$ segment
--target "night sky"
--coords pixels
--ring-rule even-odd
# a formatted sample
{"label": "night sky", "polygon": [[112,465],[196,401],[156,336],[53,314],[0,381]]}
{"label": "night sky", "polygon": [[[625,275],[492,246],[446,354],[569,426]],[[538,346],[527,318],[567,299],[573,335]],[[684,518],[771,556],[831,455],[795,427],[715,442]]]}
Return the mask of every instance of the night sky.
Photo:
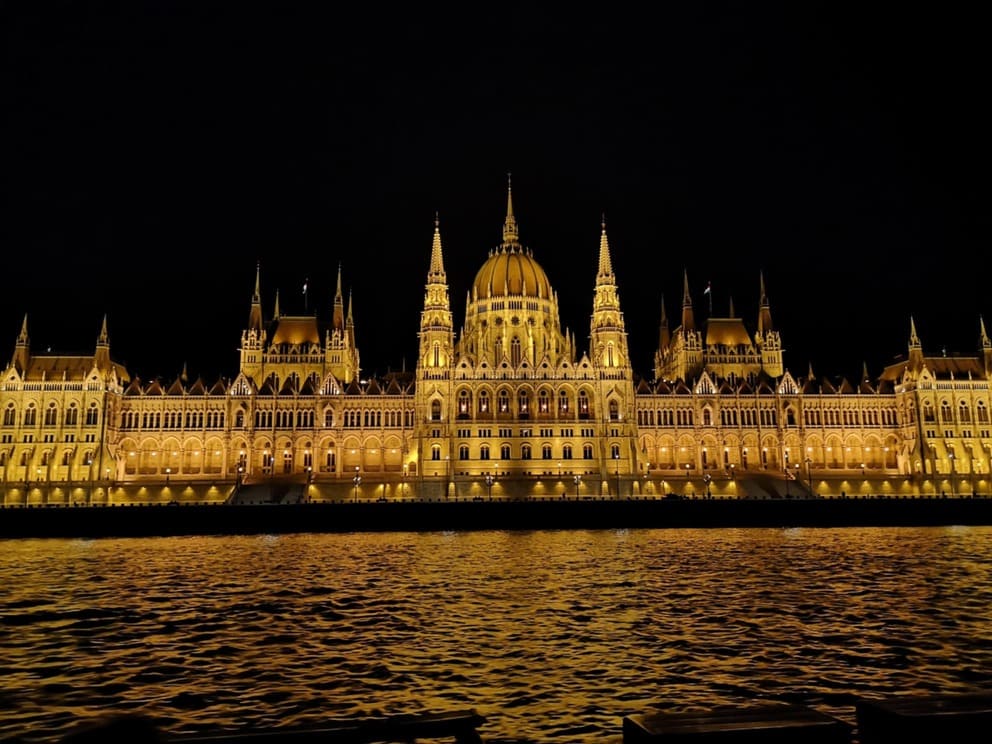
{"label": "night sky", "polygon": [[257,262],[267,315],[279,288],[282,313],[330,312],[337,266],[353,299],[358,342],[365,374],[413,367],[435,212],[440,218],[451,297],[458,327],[474,274],[500,240],[509,171],[520,234],[558,291],[563,321],[586,349],[602,216],[606,221],[636,371],[650,378],[663,297],[673,329],[679,320],[683,272],[687,271],[698,320],[710,311],[702,290],[711,282],[714,315],[726,315],[730,299],[753,330],[761,271],[793,374],[858,377],[864,362],[873,376],[905,350],[912,316],[928,353],[975,353],[982,314],[992,330],[989,294],[990,192],[989,49],[980,20],[939,7],[887,10],[799,2],[781,8],[658,3],[647,16],[614,3],[591,10],[543,11],[527,4],[463,5],[459,14],[431,7],[344,9],[337,3],[3,3],[0,19],[4,44],[0,235],[3,245],[0,352],[10,354],[25,312],[34,349],[89,354],[107,312],[112,355],[140,377],[173,380],[184,366],[209,382],[237,373],[239,336],[247,321]]}

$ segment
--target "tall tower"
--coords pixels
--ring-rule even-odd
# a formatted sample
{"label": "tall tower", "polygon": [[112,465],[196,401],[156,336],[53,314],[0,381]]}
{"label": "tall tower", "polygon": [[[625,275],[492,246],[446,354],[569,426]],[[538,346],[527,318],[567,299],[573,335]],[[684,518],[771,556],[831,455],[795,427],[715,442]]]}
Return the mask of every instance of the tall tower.
{"label": "tall tower", "polygon": [[333,307],[332,324],[326,333],[325,346],[325,359],[328,368],[338,381],[347,385],[360,374],[359,355],[355,335],[352,298],[350,292],[346,316],[344,310],[341,268],[339,264]]}
{"label": "tall tower", "polygon": [[[450,460],[440,460],[441,444],[450,459],[447,436],[453,406],[452,371],[454,364],[454,332],[447,279],[444,265],[439,220],[435,215],[433,240],[419,332],[419,347],[416,374],[415,399],[415,414],[420,434],[417,445],[421,472],[425,472],[429,460],[435,469],[427,474],[440,474],[439,468]],[[425,435],[432,439],[431,456],[426,452]]]}
{"label": "tall tower", "polygon": [[613,379],[631,379],[631,369],[623,317],[620,307],[617,284],[612,265],[606,228],[604,219],[602,224],[599,255],[590,331],[590,351],[594,364],[606,375]]}
{"label": "tall tower", "polygon": [[763,372],[772,377],[780,377],[784,371],[783,351],[779,332],[775,330],[772,321],[770,303],[766,292],[763,272],[759,275],[760,287],[759,312],[755,344],[759,350]]}
{"label": "tall tower", "polygon": [[242,333],[240,353],[240,371],[250,378],[257,379],[262,368],[264,347],[266,340],[266,333],[263,320],[260,291],[260,262],[256,267],[256,273],[254,290],[251,301],[248,327]]}
{"label": "tall tower", "polygon": [[638,466],[636,457],[635,398],[626,334],[604,219],[602,224],[597,272],[590,328],[590,355],[597,379],[596,404],[601,429],[599,439],[603,481],[610,484],[609,478],[615,473],[618,491],[620,475],[636,472]]}

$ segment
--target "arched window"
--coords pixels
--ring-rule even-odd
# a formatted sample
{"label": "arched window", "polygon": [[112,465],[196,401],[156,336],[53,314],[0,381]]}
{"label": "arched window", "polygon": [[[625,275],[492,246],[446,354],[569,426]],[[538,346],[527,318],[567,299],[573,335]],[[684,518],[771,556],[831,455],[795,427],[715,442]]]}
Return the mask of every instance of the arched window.
{"label": "arched window", "polygon": [[611,444],[611,458],[615,460],[619,460],[620,454],[620,446],[617,444]]}
{"label": "arched window", "polygon": [[532,456],[532,452],[530,444],[523,444],[521,447],[521,459],[525,460],[529,460]]}
{"label": "arched window", "polygon": [[500,390],[498,396],[498,411],[500,414],[509,412],[509,394],[507,390]]}
{"label": "arched window", "polygon": [[459,446],[459,460],[469,460],[469,448],[467,444],[463,444]]}
{"label": "arched window", "polygon": [[466,418],[470,416],[471,399],[468,390],[462,390],[459,392],[458,403],[458,414],[459,418]]}
{"label": "arched window", "polygon": [[952,422],[952,409],[947,401],[943,401],[941,404],[941,421],[944,423],[948,423]]}
{"label": "arched window", "polygon": [[501,452],[500,457],[504,460],[511,460],[511,450],[510,445],[504,443],[501,447]]}
{"label": "arched window", "polygon": [[526,418],[529,414],[529,396],[527,390],[521,390],[518,394],[518,411],[521,417]]}
{"label": "arched window", "polygon": [[431,420],[437,421],[441,420],[441,405],[440,401],[435,399],[431,403]]}
{"label": "arched window", "polygon": [[583,459],[588,460],[593,460],[593,448],[591,444],[584,444],[583,447]]}
{"label": "arched window", "polygon": [[13,403],[10,403],[4,411],[3,416],[3,426],[14,426],[16,421],[16,411]]}
{"label": "arched window", "polygon": [[478,398],[479,402],[479,408],[478,406],[479,413],[486,414],[489,410],[489,405],[490,405],[487,391],[484,390],[479,392]]}
{"label": "arched window", "polygon": [[46,427],[54,427],[57,423],[57,409],[55,403],[50,403],[45,411],[43,425]]}
{"label": "arched window", "polygon": [[562,448],[562,458],[568,460],[572,459],[573,450],[571,444],[565,444]]}
{"label": "arched window", "polygon": [[329,408],[324,411],[324,427],[330,428],[334,426],[334,413],[333,409]]}
{"label": "arched window", "polygon": [[585,418],[589,416],[590,410],[589,400],[586,391],[583,390],[578,393],[578,411],[580,418]]}
{"label": "arched window", "polygon": [[37,412],[35,408],[33,403],[28,405],[28,407],[24,415],[24,426],[34,426],[36,423],[36,418]]}
{"label": "arched window", "polygon": [[65,414],[65,426],[76,426],[78,423],[78,409],[75,403],[71,403]]}
{"label": "arched window", "polygon": [[519,366],[522,360],[522,352],[521,343],[519,337],[514,336],[511,341],[511,363],[514,367]]}
{"label": "arched window", "polygon": [[563,390],[559,392],[558,405],[558,410],[560,414],[567,414],[569,409],[569,405],[568,398],[566,391]]}
{"label": "arched window", "polygon": [[542,390],[539,391],[538,409],[539,413],[548,413],[550,409],[549,398],[547,390]]}
{"label": "arched window", "polygon": [[552,459],[552,449],[550,445],[542,445],[542,459],[548,460]]}
{"label": "arched window", "polygon": [[610,420],[619,420],[619,406],[617,400],[611,400],[609,403],[609,416]]}
{"label": "arched window", "polygon": [[964,424],[971,423],[970,409],[969,408],[966,401],[961,401],[959,405],[959,422]]}
{"label": "arched window", "polygon": [[439,445],[433,445],[431,449],[431,460],[435,461],[439,461],[441,458],[441,450]]}
{"label": "arched window", "polygon": [[488,445],[480,445],[480,460],[490,460],[490,449]]}
{"label": "arched window", "polygon": [[92,403],[87,410],[86,415],[85,425],[90,426],[95,426],[98,422],[98,408],[96,404]]}

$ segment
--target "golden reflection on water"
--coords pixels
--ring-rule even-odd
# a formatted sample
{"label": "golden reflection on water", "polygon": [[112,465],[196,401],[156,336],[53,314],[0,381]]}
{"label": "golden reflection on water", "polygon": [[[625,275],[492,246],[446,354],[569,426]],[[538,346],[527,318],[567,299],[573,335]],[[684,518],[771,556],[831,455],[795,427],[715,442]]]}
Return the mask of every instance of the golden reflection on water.
{"label": "golden reflection on water", "polygon": [[408,533],[77,540],[12,540],[0,542],[0,711],[0,735],[52,741],[84,717],[120,712],[145,713],[171,733],[322,724],[344,717],[474,708],[489,719],[481,731],[484,741],[589,742],[619,737],[622,716],[656,707],[680,711],[772,699],[802,702],[849,719],[855,695],[967,691],[992,685],[992,527],[951,528],[628,530],[537,532]]}

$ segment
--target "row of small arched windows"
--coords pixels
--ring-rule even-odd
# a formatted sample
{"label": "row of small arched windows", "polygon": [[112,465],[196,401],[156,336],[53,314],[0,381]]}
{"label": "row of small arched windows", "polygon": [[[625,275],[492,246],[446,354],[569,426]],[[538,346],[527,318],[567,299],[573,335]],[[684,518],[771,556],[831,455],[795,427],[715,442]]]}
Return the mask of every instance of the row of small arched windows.
{"label": "row of small arched windows", "polygon": [[[50,403],[46,408],[42,417],[42,427],[54,427],[59,425],[59,407],[54,403]],[[64,426],[78,426],[80,413],[76,403],[70,403],[69,407],[65,409],[62,422]],[[21,425],[26,427],[31,426],[36,426],[38,422],[38,410],[34,403],[30,403],[24,410]],[[1,424],[5,427],[12,427],[17,425],[17,410],[14,404],[10,403],[4,410]],[[86,409],[84,424],[88,426],[96,425],[99,421],[99,406],[95,402]]]}

